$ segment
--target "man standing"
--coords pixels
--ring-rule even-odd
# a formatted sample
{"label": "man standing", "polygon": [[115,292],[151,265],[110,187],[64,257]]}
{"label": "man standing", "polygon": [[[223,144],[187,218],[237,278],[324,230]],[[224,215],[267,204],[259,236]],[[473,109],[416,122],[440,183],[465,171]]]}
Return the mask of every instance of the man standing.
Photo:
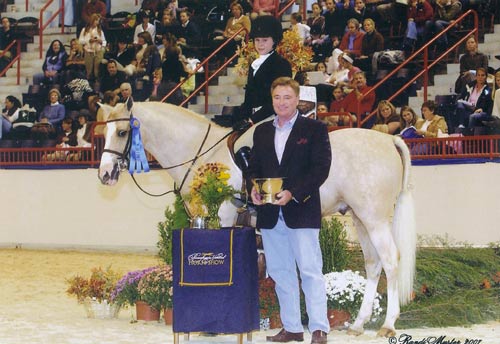
{"label": "man standing", "polygon": [[322,273],[322,258],[319,243],[319,230],[321,223],[321,210],[319,189],[328,176],[331,162],[331,150],[326,126],[321,122],[302,117],[298,114],[297,107],[299,100],[299,84],[289,77],[280,77],[272,83],[271,90],[274,111],[276,115],[274,121],[264,122],[255,129],[254,143],[249,166],[249,178],[284,177],[283,190],[276,195],[277,200],[271,204],[264,204],[260,195],[254,187],[251,193],[252,200],[257,206],[257,227],[261,229],[268,272],[275,282],[280,306],[280,315],[284,328],[276,335],[267,337],[267,341],[276,342],[303,341],[303,327],[301,323],[299,283],[297,273],[298,266],[309,318],[309,329],[312,334],[312,344],[326,343],[329,330],[325,284]]}

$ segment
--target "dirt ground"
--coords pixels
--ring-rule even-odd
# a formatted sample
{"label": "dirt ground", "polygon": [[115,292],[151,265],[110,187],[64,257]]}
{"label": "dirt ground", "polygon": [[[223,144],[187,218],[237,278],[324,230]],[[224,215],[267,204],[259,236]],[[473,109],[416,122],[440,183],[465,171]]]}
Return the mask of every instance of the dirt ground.
{"label": "dirt ground", "polygon": [[[67,287],[65,279],[75,274],[89,275],[91,268],[100,266],[104,268],[110,265],[115,271],[126,272],[159,264],[157,259],[154,255],[119,253],[27,250],[23,249],[0,249],[0,344],[44,343],[65,344],[137,343],[146,344],[173,343],[172,329],[161,322],[131,322],[134,309],[121,309],[118,319],[87,319],[83,306],[78,304],[76,300],[65,293]],[[467,328],[436,328],[399,330],[395,338],[377,338],[374,331],[367,331],[359,337],[352,337],[341,331],[332,331],[329,336],[329,343],[357,343],[361,344],[390,343],[438,343],[438,338],[442,336],[441,343],[469,343],[500,344],[500,322],[492,322]],[[190,341],[194,343],[236,343],[236,336],[231,335],[208,337],[193,334]],[[253,343],[264,343],[266,335],[274,334],[276,330],[255,332],[253,336]],[[305,342],[311,338],[306,330]]]}

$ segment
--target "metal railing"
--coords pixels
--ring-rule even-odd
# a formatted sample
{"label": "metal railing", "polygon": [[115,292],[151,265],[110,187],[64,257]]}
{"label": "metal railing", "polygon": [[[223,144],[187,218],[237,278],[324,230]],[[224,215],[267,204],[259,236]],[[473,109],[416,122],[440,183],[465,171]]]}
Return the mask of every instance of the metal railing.
{"label": "metal railing", "polygon": [[[474,34],[477,41],[478,37],[478,14],[473,10],[468,10],[447,27],[411,55],[402,63],[395,68],[366,92],[362,95],[364,97],[373,92],[374,92],[393,76],[397,74],[401,69],[406,67],[411,63],[418,61],[417,59],[423,55],[423,69],[386,100],[391,101],[403,92],[418,79],[423,76],[424,101],[427,100],[429,77],[429,70],[437,64],[446,58],[449,53],[457,49],[470,35]],[[430,63],[429,62],[429,47],[435,43],[440,38],[447,34],[450,30],[458,28],[465,19],[470,16],[473,16],[474,28],[467,32],[454,44],[450,47],[440,56]],[[367,123],[376,112],[374,109],[370,114],[361,120],[358,120],[358,126],[360,127]],[[358,104],[358,110],[359,108],[360,104]]]}
{"label": "metal railing", "polygon": [[4,57],[11,49],[15,44],[16,46],[16,54],[10,61],[2,71],[0,71],[0,77],[3,77],[12,66],[17,62],[17,73],[16,71],[17,80],[16,82],[18,86],[20,83],[20,77],[21,55],[21,42],[18,40],[13,40],[0,54],[0,59]]}
{"label": "metal railing", "polygon": [[64,12],[65,0],[62,0],[60,8],[54,12],[52,16],[48,19],[45,24],[43,20],[43,16],[46,10],[55,0],[48,0],[46,4],[41,8],[39,16],[39,58],[42,59],[43,57],[43,37],[44,31],[53,20],[60,14],[61,16],[61,34],[65,33],[64,32]]}

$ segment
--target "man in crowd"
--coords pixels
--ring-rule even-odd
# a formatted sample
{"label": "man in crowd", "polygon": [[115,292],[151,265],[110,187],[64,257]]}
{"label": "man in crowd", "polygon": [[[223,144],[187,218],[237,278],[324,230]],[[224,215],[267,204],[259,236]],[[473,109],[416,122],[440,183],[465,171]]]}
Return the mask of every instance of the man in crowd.
{"label": "man in crowd", "polygon": [[107,64],[106,72],[104,74],[101,79],[101,92],[103,93],[107,91],[113,91],[117,96],[120,92],[120,85],[127,81],[127,75],[122,71],[118,71],[117,64],[115,60],[109,60]]}

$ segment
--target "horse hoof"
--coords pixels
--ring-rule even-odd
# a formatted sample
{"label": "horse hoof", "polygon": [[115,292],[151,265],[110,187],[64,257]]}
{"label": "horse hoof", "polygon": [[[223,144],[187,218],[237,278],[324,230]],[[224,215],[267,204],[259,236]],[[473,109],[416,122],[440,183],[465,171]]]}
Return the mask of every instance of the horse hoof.
{"label": "horse hoof", "polygon": [[386,328],[382,328],[378,331],[377,336],[380,337],[384,337],[388,338],[391,337],[395,337],[396,335],[396,334],[395,330],[390,329]]}
{"label": "horse hoof", "polygon": [[364,331],[361,330],[361,331],[350,328],[347,329],[347,333],[348,335],[357,336],[362,335]]}

